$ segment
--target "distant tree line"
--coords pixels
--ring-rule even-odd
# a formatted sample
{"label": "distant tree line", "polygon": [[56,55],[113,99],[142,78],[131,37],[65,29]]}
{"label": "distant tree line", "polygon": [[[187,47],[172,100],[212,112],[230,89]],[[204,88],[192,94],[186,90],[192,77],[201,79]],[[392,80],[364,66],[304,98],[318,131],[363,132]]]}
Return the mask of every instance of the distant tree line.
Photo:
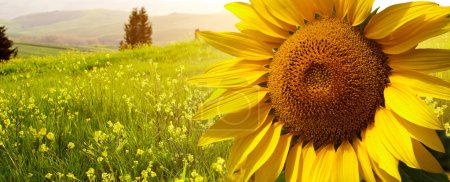
{"label": "distant tree line", "polygon": [[152,24],[150,23],[148,15],[144,7],[141,7],[139,10],[136,8],[133,9],[129,17],[129,21],[126,25],[125,23],[124,29],[125,33],[124,38],[125,39],[120,42],[120,50],[134,48],[141,45],[151,45],[152,43]]}
{"label": "distant tree line", "polygon": [[8,61],[10,58],[18,56],[17,55],[17,51],[18,53],[17,46],[16,48],[12,48],[13,44],[13,41],[9,40],[5,33],[6,29],[7,30],[5,26],[1,26],[0,29],[0,63]]}

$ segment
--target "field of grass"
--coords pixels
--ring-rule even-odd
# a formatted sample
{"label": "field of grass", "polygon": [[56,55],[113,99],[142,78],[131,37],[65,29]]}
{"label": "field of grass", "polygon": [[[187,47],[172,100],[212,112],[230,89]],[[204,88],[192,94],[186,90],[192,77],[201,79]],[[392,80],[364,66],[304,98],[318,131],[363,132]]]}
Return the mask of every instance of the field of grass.
{"label": "field of grass", "polygon": [[[230,57],[201,42],[174,43],[164,47],[155,46],[120,52],[87,53],[71,51],[65,51],[55,56],[18,58],[0,66],[0,146],[0,181],[165,181],[219,181],[225,177],[225,164],[230,146],[230,141],[203,147],[196,147],[197,139],[216,119],[198,122],[190,119],[200,104],[208,97],[212,90],[192,86],[187,83],[187,78],[201,73],[211,64]],[[450,36],[445,35],[435,39],[439,44],[428,42],[422,43],[420,47],[431,47],[450,48],[447,44]],[[450,116],[439,101],[429,100],[443,121]],[[436,74],[450,81],[449,71]],[[448,163],[448,154],[442,154],[441,162]],[[445,140],[447,149],[450,141]]]}
{"label": "field of grass", "polygon": [[85,53],[67,52],[58,56],[23,58],[14,59],[0,67],[0,164],[0,181],[100,181],[128,180],[172,181],[176,179],[186,179],[212,181],[222,177],[224,164],[222,158],[226,158],[229,144],[225,143],[202,148],[196,146],[199,135],[215,121],[194,122],[190,120],[197,107],[209,94],[211,90],[192,86],[186,83],[187,78],[200,73],[209,65],[228,56],[200,42],[175,43],[165,47],[145,47],[139,50],[107,53]]}
{"label": "field of grass", "polygon": [[84,47],[80,46],[76,47],[72,46],[52,45],[39,44],[29,43],[22,43],[18,42],[20,43],[14,43],[14,46],[17,46],[19,51],[18,52],[18,57],[26,58],[27,57],[36,56],[40,56],[57,55],[63,52],[71,51],[88,52],[93,52],[110,51],[113,49],[106,47],[87,47],[89,46]]}

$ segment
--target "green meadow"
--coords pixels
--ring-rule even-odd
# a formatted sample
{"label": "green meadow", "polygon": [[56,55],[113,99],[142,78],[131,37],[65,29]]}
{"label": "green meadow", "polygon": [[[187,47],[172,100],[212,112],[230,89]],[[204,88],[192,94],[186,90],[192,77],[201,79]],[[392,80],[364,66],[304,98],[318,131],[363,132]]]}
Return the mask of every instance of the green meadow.
{"label": "green meadow", "polygon": [[[217,61],[232,58],[200,41],[176,43],[162,47],[154,46],[124,51],[97,50],[89,53],[72,50],[39,50],[33,45],[18,45],[29,52],[0,66],[0,181],[196,181],[223,181],[225,174],[225,163],[231,143],[225,142],[197,148],[198,137],[216,120],[200,121],[192,121],[191,118],[200,104],[208,97],[212,89],[195,87],[187,83],[188,78],[202,73],[209,66]],[[444,103],[437,100],[426,99],[444,122],[449,121],[449,113]],[[424,47],[450,48],[449,42],[450,36],[446,34],[419,46]],[[450,81],[449,71],[436,74]]]}
{"label": "green meadow", "polygon": [[186,82],[189,77],[202,73],[210,64],[230,57],[201,42],[174,43],[164,47],[152,46],[123,52],[85,53],[70,51],[55,56],[22,58],[16,58],[6,64],[0,65],[0,168],[0,181],[134,181],[173,181],[177,179],[214,181],[224,176],[224,160],[230,145],[226,143],[201,148],[196,146],[197,141],[202,132],[216,120],[198,122],[189,120],[200,104],[208,97],[211,90],[192,86]]}

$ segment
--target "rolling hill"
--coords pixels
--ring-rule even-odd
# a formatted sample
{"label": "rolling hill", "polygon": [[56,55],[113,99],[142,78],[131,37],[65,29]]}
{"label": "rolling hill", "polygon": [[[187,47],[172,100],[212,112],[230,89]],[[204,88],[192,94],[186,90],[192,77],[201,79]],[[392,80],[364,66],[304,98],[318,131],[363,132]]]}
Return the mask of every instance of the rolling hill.
{"label": "rolling hill", "polygon": [[[71,11],[57,11],[33,14],[18,17],[11,20],[0,20],[0,24],[5,24],[12,39],[18,42],[28,42],[50,44],[83,45],[109,45],[111,46],[118,45],[123,36],[123,26],[128,20],[129,12],[110,10],[99,9],[95,10]],[[176,41],[193,40],[195,29],[222,31],[235,31],[234,25],[239,20],[229,13],[205,14],[181,14],[175,13],[170,15],[160,16],[150,16],[150,20],[153,25],[153,40],[155,44],[161,45]]]}

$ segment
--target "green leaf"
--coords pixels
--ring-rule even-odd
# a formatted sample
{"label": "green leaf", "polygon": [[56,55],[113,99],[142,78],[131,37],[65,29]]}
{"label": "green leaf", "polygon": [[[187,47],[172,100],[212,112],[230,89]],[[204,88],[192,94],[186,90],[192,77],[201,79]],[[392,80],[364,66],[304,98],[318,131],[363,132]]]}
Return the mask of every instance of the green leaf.
{"label": "green leaf", "polygon": [[403,163],[399,163],[399,171],[403,182],[448,182],[447,174],[443,173],[430,173],[422,170],[410,168],[408,167]]}

